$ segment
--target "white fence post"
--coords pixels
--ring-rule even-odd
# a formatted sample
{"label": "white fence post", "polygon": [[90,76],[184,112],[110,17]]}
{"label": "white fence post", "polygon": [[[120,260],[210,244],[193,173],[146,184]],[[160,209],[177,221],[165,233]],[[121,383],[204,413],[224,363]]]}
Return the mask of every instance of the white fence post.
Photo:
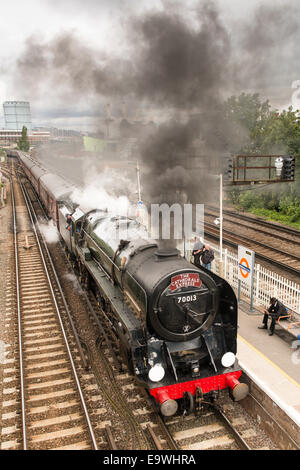
{"label": "white fence post", "polygon": [[227,269],[228,255],[227,257],[228,253],[228,249],[226,248],[224,251],[224,278],[227,279]]}
{"label": "white fence post", "polygon": [[[275,296],[280,300],[288,307],[300,314],[300,285],[290,281],[258,264],[255,264],[255,303],[264,305],[268,304],[270,297]],[[237,289],[238,283],[238,258],[236,254],[230,252],[226,249],[224,252],[224,278],[231,284],[233,288]],[[251,295],[249,286],[242,282],[241,287],[242,294],[250,299]],[[219,274],[218,256],[217,255],[212,265],[213,271]],[[218,247],[214,247],[215,252],[219,252]]]}
{"label": "white fence post", "polygon": [[259,296],[260,278],[260,264],[257,264],[256,267],[256,282],[255,299],[256,299],[255,303],[259,303]]}

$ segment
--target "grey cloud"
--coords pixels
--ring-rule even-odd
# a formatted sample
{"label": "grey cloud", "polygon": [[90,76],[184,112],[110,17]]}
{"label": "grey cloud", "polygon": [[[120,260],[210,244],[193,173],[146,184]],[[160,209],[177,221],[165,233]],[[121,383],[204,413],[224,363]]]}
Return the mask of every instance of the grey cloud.
{"label": "grey cloud", "polygon": [[[215,173],[219,170],[224,153],[231,150],[244,136],[243,132],[237,133],[223,117],[221,109],[222,97],[229,91],[281,83],[293,75],[300,80],[300,67],[294,59],[297,55],[299,7],[293,3],[293,8],[288,9],[284,6],[260,6],[253,16],[243,20],[232,30],[225,26],[219,11],[212,1],[200,1],[193,13],[193,23],[188,22],[185,15],[180,15],[178,3],[174,11],[166,4],[164,11],[150,11],[130,19],[126,22],[130,54],[117,55],[115,50],[110,55],[91,49],[73,34],[65,33],[47,44],[33,38],[28,41],[24,53],[17,63],[19,83],[29,87],[38,82],[31,77],[48,80],[54,89],[66,90],[77,99],[89,95],[95,96],[95,102],[103,102],[103,98],[113,100],[142,100],[149,104],[173,110],[173,119],[143,137],[140,147],[141,158],[149,173],[145,183],[149,200],[172,203],[177,196],[181,202],[192,201],[203,202],[212,189],[211,181],[207,178],[207,171],[213,161]],[[201,139],[202,165],[203,170],[193,171],[193,158],[199,139]],[[190,118],[191,111],[198,115]],[[180,119],[184,112],[186,120]]]}
{"label": "grey cloud", "polygon": [[239,46],[237,52],[237,64],[239,68],[239,74],[238,78],[243,86],[254,87],[289,86],[294,77],[300,77],[300,64],[298,58],[299,52],[300,30],[299,26],[300,12],[300,6],[298,2],[290,1],[279,5],[274,4],[270,6],[261,5],[256,9],[248,20],[243,22],[239,30]]}

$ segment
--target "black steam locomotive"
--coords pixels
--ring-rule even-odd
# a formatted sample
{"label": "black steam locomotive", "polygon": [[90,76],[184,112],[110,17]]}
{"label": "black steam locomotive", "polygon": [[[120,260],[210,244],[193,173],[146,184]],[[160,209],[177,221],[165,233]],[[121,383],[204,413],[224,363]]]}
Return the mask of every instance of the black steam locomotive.
{"label": "black steam locomotive", "polygon": [[199,269],[180,256],[177,250],[166,251],[159,249],[156,243],[148,238],[146,231],[135,219],[112,215],[103,210],[74,207],[70,200],[70,194],[74,188],[63,179],[50,173],[28,155],[20,152],[19,157],[25,173],[35,189],[48,213],[56,225],[80,273],[81,278],[94,292],[110,320],[114,332],[119,339],[121,352],[131,372],[149,391],[156,401],[163,415],[170,416],[177,412],[179,402],[192,410],[196,399],[201,401],[203,397],[213,399],[218,391],[228,387],[235,401],[244,398],[248,392],[247,385],[238,382],[241,372],[236,359],[237,319],[237,301],[233,290],[225,280],[204,269]]}

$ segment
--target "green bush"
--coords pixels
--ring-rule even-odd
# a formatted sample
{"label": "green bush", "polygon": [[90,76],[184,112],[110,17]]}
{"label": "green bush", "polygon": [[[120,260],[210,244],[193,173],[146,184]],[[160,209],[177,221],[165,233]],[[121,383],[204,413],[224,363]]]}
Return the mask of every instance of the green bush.
{"label": "green bush", "polygon": [[247,192],[242,193],[239,198],[238,205],[241,208],[245,210],[248,210],[252,208],[256,207],[256,205],[257,199],[255,194],[251,191],[247,191]]}
{"label": "green bush", "polygon": [[268,191],[264,190],[255,190],[239,191],[235,190],[235,192],[232,191],[230,197],[234,205],[239,209],[252,212],[258,215],[266,216],[268,218],[279,221],[286,224],[300,224],[300,197],[295,190],[296,186],[289,186],[279,190]]}
{"label": "green bush", "polygon": [[238,204],[240,195],[241,193],[239,188],[234,188],[228,192],[228,195],[231,202],[234,205]]}
{"label": "green bush", "polygon": [[292,222],[296,221],[296,220],[300,219],[300,198],[296,197],[292,198],[291,196],[287,196],[280,200],[280,212],[283,214],[288,216]]}

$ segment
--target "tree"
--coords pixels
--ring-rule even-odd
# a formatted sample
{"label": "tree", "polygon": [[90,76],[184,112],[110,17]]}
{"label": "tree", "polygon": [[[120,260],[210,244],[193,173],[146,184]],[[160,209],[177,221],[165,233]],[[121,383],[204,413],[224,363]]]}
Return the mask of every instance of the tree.
{"label": "tree", "polygon": [[259,95],[242,93],[239,97],[232,96],[223,105],[225,119],[231,123],[231,127],[236,126],[236,133],[241,135],[241,141],[239,147],[235,147],[234,153],[265,154],[291,154],[296,157],[296,166],[295,183],[284,183],[268,188],[264,187],[261,191],[258,187],[247,191],[235,189],[231,191],[230,196],[232,203],[240,208],[264,215],[268,214],[276,220],[286,223],[300,223],[300,110],[293,111],[292,107],[280,112],[271,109],[268,101],[261,102]]}
{"label": "tree", "polygon": [[265,154],[293,154],[296,158],[296,179],[300,180],[300,110],[293,111],[291,107],[280,112],[270,109],[270,105],[268,100],[262,102],[258,94],[249,94],[243,93],[237,97],[233,96],[223,103],[223,112],[225,120],[230,123],[231,129],[231,139],[233,143],[231,150],[232,153]]}
{"label": "tree", "polygon": [[23,151],[26,152],[28,152],[30,148],[30,144],[29,141],[27,134],[27,130],[26,126],[23,126],[22,130],[22,134],[18,142],[18,148]]}
{"label": "tree", "polygon": [[281,113],[273,112],[267,126],[264,130],[261,148],[262,152],[285,153],[290,153],[297,157],[300,157],[300,120],[298,111],[292,111],[292,107],[289,107],[287,111],[283,110]]}
{"label": "tree", "polygon": [[239,141],[240,147],[233,150],[237,153],[261,153],[261,148],[264,137],[265,130],[273,114],[270,110],[270,105],[268,100],[261,102],[259,94],[249,94],[243,93],[237,97],[232,95],[224,104],[223,107],[224,118],[231,123],[233,128],[235,127],[237,135],[241,136],[240,143]]}

